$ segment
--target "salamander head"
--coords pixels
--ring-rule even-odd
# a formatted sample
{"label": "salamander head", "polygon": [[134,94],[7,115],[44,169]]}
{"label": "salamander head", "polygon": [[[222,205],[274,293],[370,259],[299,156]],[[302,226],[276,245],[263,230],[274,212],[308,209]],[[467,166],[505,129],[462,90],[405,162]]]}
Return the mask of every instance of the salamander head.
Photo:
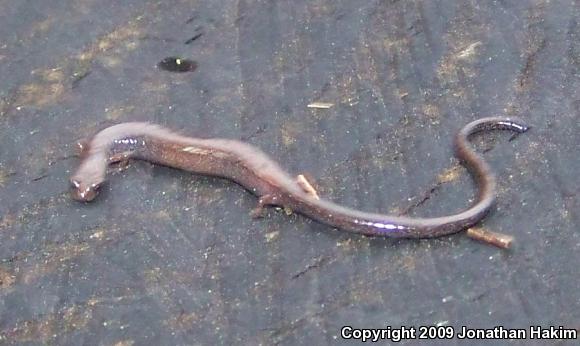
{"label": "salamander head", "polygon": [[99,191],[100,183],[96,182],[84,181],[74,177],[70,179],[71,185],[71,193],[73,198],[78,201],[87,202],[92,201],[97,195]]}
{"label": "salamander head", "polygon": [[86,202],[92,201],[98,193],[99,188],[105,180],[107,161],[105,155],[100,152],[99,153],[90,155],[85,158],[75,173],[71,176],[70,181],[72,191],[71,192],[73,198],[79,201]]}

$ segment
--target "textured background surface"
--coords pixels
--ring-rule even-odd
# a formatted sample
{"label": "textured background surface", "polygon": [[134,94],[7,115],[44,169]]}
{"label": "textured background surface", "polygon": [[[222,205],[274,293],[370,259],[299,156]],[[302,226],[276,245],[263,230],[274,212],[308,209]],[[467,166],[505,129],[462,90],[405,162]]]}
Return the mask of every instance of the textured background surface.
{"label": "textured background surface", "polygon": [[[129,345],[133,344],[229,344],[239,341],[255,344],[333,344],[341,326],[372,327],[431,324],[525,327],[531,324],[580,327],[580,302],[578,264],[580,259],[579,162],[580,5],[572,1],[304,1],[138,1],[86,0],[0,1],[0,343]],[[339,232],[296,215],[270,209],[265,219],[253,220],[247,215],[256,198],[229,182],[134,161],[128,170],[114,173],[96,202],[84,206],[69,199],[67,178],[76,165],[75,141],[113,123],[132,120],[153,121],[195,136],[239,138],[263,148],[291,172],[313,175],[323,196],[363,210],[430,216],[449,214],[465,207],[475,191],[468,174],[452,157],[451,137],[458,128],[475,118],[491,115],[511,115],[525,118],[534,129],[510,142],[508,133],[491,133],[473,140],[496,170],[499,180],[498,205],[482,226],[517,237],[513,250],[504,251],[469,240],[464,234],[424,241],[372,239]],[[169,55],[197,60],[199,68],[181,75],[160,70],[155,65]],[[314,100],[336,104],[326,111],[306,108]]]}

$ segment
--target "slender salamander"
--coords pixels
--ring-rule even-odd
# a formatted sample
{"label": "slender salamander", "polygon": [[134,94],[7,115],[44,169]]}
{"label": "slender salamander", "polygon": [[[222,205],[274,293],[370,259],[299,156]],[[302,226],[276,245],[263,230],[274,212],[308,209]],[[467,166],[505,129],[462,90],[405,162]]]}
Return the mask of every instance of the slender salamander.
{"label": "slender salamander", "polygon": [[499,117],[478,119],[468,124],[457,133],[454,143],[455,155],[472,173],[479,189],[477,200],[471,207],[457,214],[442,217],[424,218],[385,215],[359,211],[317,198],[308,192],[293,178],[263,152],[257,148],[241,141],[224,139],[202,139],[183,136],[157,125],[140,122],[123,123],[109,127],[97,133],[82,149],[80,166],[71,179],[73,197],[80,201],[92,201],[105,179],[107,167],[110,163],[124,161],[130,158],[139,159],[200,174],[222,177],[234,181],[259,197],[258,210],[268,205],[282,206],[318,221],[340,229],[366,235],[407,238],[430,238],[459,232],[479,222],[488,212],[494,203],[496,180],[488,164],[469,146],[468,137],[473,133],[496,129],[513,131],[521,134],[529,129],[521,120]]}

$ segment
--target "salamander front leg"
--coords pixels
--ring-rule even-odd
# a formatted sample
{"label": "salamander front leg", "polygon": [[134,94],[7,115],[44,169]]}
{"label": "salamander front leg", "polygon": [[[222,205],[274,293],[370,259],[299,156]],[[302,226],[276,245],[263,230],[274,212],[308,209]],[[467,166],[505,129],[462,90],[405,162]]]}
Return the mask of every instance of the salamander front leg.
{"label": "salamander front leg", "polygon": [[77,155],[82,159],[84,159],[88,154],[89,144],[89,140],[87,139],[81,139],[76,143]]}
{"label": "salamander front leg", "polygon": [[115,168],[116,168],[118,172],[121,172],[129,168],[130,162],[129,163],[130,157],[130,153],[128,152],[123,152],[121,153],[116,153],[109,156],[109,164],[113,164]]}

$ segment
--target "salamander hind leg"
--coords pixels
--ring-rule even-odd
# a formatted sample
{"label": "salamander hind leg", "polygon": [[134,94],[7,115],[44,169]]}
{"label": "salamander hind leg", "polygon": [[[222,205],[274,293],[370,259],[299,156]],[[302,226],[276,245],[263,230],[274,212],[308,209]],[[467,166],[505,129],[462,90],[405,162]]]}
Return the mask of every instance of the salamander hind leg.
{"label": "salamander hind leg", "polygon": [[263,217],[264,210],[266,206],[272,205],[276,205],[280,204],[278,195],[274,194],[267,194],[262,196],[258,199],[258,203],[256,207],[250,212],[251,217],[254,218],[259,218]]}

